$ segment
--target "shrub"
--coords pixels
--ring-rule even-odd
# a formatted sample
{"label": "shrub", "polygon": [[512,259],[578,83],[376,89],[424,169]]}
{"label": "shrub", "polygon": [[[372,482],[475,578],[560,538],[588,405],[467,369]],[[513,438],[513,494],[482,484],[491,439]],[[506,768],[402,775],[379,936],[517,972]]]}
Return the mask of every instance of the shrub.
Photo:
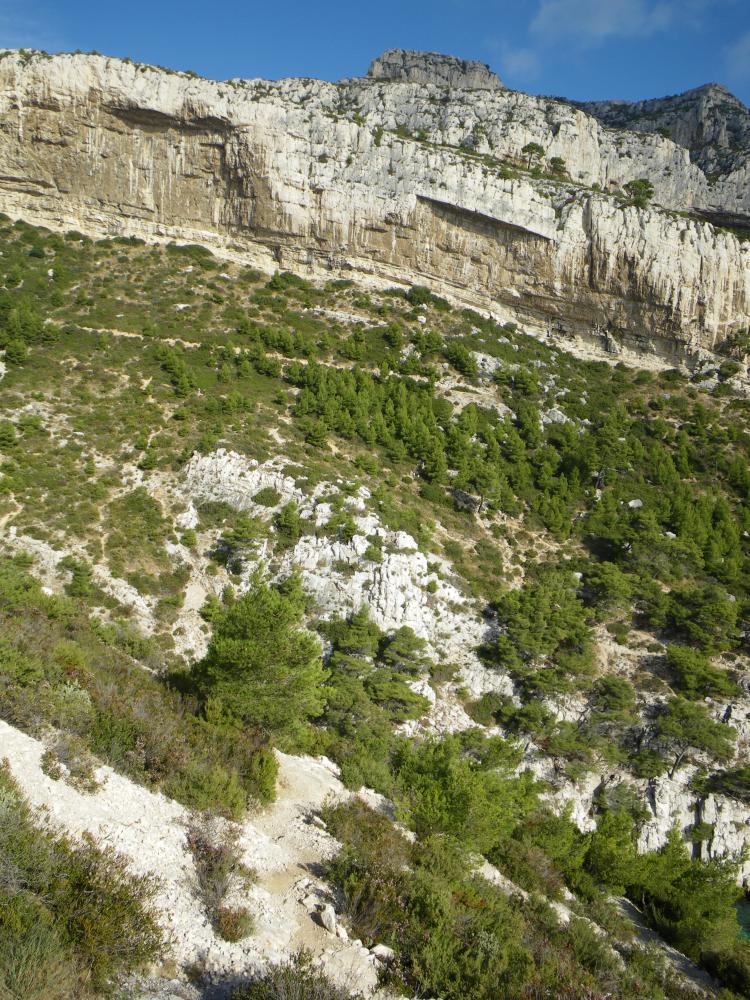
{"label": "shrub", "polygon": [[212,253],[208,248],[201,245],[193,244],[184,244],[180,245],[173,243],[169,243],[165,248],[168,255],[180,257],[188,260],[193,264],[205,269],[215,269],[219,266]]}
{"label": "shrub", "polygon": [[624,189],[629,199],[630,203],[639,208],[646,208],[654,195],[654,187],[651,181],[645,178],[641,178],[629,182],[624,185]]}
{"label": "shrub", "polygon": [[13,903],[4,894],[0,892],[0,910],[3,915],[0,919],[0,996],[28,1000],[69,1000],[76,995],[79,981],[79,971],[75,962],[62,942],[56,929],[38,920],[25,928],[22,935],[6,924]]}
{"label": "shrub", "polygon": [[252,933],[255,920],[246,908],[226,906],[226,899],[232,893],[248,887],[255,879],[255,873],[243,863],[237,845],[239,829],[204,816],[202,820],[189,827],[187,833],[187,842],[193,857],[195,869],[196,889],[208,916],[219,935],[229,941],[238,941]]}
{"label": "shrub", "polygon": [[697,650],[687,647],[671,645],[667,648],[667,661],[675,680],[675,686],[689,698],[693,699],[711,696],[733,695],[737,689],[725,672],[713,666],[709,658]]}
{"label": "shrub", "polygon": [[312,957],[309,953],[302,951],[288,961],[272,966],[256,981],[238,986],[232,991],[231,1000],[356,1000],[361,994],[354,994],[330,980],[312,961]]}
{"label": "shrub", "polygon": [[357,852],[375,862],[379,859],[383,863],[396,868],[408,866],[412,863],[414,854],[413,846],[386,815],[373,809],[360,799],[355,797],[342,804],[325,804],[322,815],[331,833],[339,840],[347,844]]}
{"label": "shrub", "polygon": [[253,496],[253,502],[261,506],[272,507],[277,506],[281,499],[281,495],[278,491],[271,487],[264,487]]}
{"label": "shrub", "polygon": [[703,961],[708,971],[740,996],[750,996],[750,942],[743,940],[737,940],[716,950],[709,950],[703,957]]}
{"label": "shrub", "polygon": [[465,707],[467,712],[472,719],[479,724],[485,726],[491,726],[496,724],[498,720],[498,715],[506,706],[506,698],[496,692],[487,692],[478,699],[468,703]]}
{"label": "shrub", "polygon": [[203,761],[190,761],[180,774],[173,777],[167,784],[165,790],[170,795],[197,811],[214,810],[233,819],[240,819],[246,811],[248,795],[236,772],[228,769],[218,763],[210,764]]}
{"label": "shrub", "polygon": [[287,271],[281,272],[276,271],[265,287],[270,290],[279,291],[283,291],[287,289],[295,289],[309,290],[311,287],[310,282],[295,274]]}
{"label": "shrub", "polygon": [[158,956],[162,940],[151,905],[158,884],[151,877],[132,875],[127,860],[110,849],[99,850],[87,836],[77,842],[35,825],[31,811],[22,798],[6,766],[0,769],[0,871],[5,875],[0,886],[0,983],[10,998],[19,997],[63,997],[65,984],[88,979],[95,988],[102,987],[117,974],[137,969]]}
{"label": "shrub", "polygon": [[244,907],[232,907],[222,906],[217,910],[214,921],[216,930],[222,939],[232,943],[241,941],[251,935],[255,929],[255,920],[252,914]]}

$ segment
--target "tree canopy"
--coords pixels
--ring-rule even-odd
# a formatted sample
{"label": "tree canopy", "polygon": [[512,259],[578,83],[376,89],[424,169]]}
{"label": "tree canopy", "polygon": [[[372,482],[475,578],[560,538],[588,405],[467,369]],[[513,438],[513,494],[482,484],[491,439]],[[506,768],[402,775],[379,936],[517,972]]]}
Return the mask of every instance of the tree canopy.
{"label": "tree canopy", "polygon": [[323,666],[319,640],[300,625],[304,608],[301,591],[296,587],[283,594],[256,575],[249,591],[228,608],[215,622],[212,639],[206,656],[194,667],[194,679],[204,702],[210,701],[229,716],[245,725],[255,726],[282,742],[291,739],[305,722],[321,714],[325,704],[324,684],[327,676]]}

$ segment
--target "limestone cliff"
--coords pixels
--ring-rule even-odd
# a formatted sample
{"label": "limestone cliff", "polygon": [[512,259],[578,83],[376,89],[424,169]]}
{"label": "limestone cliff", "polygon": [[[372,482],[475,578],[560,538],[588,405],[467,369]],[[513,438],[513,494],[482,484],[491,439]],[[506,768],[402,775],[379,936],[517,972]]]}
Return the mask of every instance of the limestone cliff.
{"label": "limestone cliff", "polygon": [[726,215],[730,221],[739,221],[747,225],[747,219],[733,220],[732,215],[747,215],[749,208],[747,196],[750,173],[750,110],[724,87],[717,84],[708,84],[679,95],[637,102],[611,101],[580,103],[576,105],[609,127],[664,135],[689,151],[691,162],[697,164],[708,179],[708,188],[702,199],[707,209],[718,215]]}
{"label": "limestone cliff", "polygon": [[677,95],[636,102],[620,101],[577,102],[578,106],[610,127],[648,132],[668,133],[673,140],[689,150],[693,161],[706,173],[725,174],[742,163],[750,152],[750,110],[724,87],[718,84],[708,84]]}
{"label": "limestone cliff", "polygon": [[[202,243],[267,267],[330,275],[354,270],[378,283],[420,282],[454,299],[539,330],[598,339],[610,347],[620,342],[670,356],[717,345],[725,336],[750,326],[750,246],[706,223],[657,209],[639,210],[608,193],[638,176],[652,178],[660,204],[677,210],[700,205],[706,177],[684,148],[660,136],[610,132],[590,116],[565,104],[497,89],[467,89],[442,83],[366,78],[334,84],[310,80],[215,82],[99,56],[8,53],[0,59],[0,210],[48,226]],[[524,171],[523,147],[532,140],[565,161],[566,174],[556,179]]]}

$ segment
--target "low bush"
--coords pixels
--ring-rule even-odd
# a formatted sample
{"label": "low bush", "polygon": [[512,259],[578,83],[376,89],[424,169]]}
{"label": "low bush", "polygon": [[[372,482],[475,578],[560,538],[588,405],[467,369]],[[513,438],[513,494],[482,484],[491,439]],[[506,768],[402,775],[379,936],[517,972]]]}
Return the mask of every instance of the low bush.
{"label": "low bush", "polygon": [[690,647],[671,645],[667,648],[667,662],[674,679],[675,686],[688,698],[697,699],[709,696],[713,697],[732,696],[737,693],[737,687],[728,676],[726,672],[714,666],[706,655]]}
{"label": "low bush", "polygon": [[485,692],[480,698],[465,704],[466,711],[473,720],[480,725],[491,727],[496,724],[500,714],[506,705],[506,698],[496,692]]}
{"label": "low bush", "polygon": [[247,908],[222,906],[215,912],[214,925],[218,934],[222,939],[232,943],[238,942],[250,936],[255,931],[255,919]]}
{"label": "low bush", "polygon": [[271,487],[264,487],[253,496],[253,502],[261,506],[270,507],[276,506],[281,501],[281,495],[278,491]]}
{"label": "low bush", "polygon": [[231,1000],[358,1000],[362,994],[355,994],[335,983],[313,964],[312,957],[309,953],[302,951],[288,961],[273,966],[255,981],[235,987],[231,994]]}
{"label": "low bush", "polygon": [[231,895],[246,889],[255,881],[256,874],[243,863],[237,845],[238,829],[219,820],[206,817],[188,828],[187,841],[194,861],[197,892],[216,931],[226,941],[239,941],[254,931],[254,920],[247,908],[228,905],[226,901]]}
{"label": "low bush", "polygon": [[743,940],[737,940],[716,950],[708,950],[703,959],[705,966],[720,982],[724,983],[740,997],[750,996],[750,942]]}
{"label": "low bush", "polygon": [[74,841],[38,824],[15,784],[6,765],[0,768],[0,995],[11,1000],[54,1000],[77,996],[77,990],[89,982],[95,989],[106,989],[114,976],[137,969],[159,956],[162,938],[151,905],[158,885],[152,877],[131,875],[127,860],[110,849],[100,850],[89,837]]}

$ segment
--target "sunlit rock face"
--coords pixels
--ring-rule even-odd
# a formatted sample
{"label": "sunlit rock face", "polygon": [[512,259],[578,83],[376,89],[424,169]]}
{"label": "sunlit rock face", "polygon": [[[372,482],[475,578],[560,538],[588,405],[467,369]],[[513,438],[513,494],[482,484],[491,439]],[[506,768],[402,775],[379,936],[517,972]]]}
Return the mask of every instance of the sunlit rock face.
{"label": "sunlit rock face", "polygon": [[[453,300],[554,335],[583,337],[616,349],[618,344],[672,358],[715,345],[750,324],[750,245],[693,217],[627,205],[611,193],[644,176],[654,183],[656,204],[684,212],[710,203],[707,177],[685,148],[660,135],[612,131],[581,110],[564,103],[507,91],[483,66],[424,54],[388,53],[374,63],[369,77],[334,83],[310,80],[216,82],[99,56],[8,53],[0,61],[0,210],[49,227],[200,243],[270,270],[281,268],[319,277],[353,272],[373,284],[423,283]],[[558,177],[532,176],[524,149],[538,143],[548,164],[554,156],[565,162]]]}
{"label": "sunlit rock face", "polygon": [[708,187],[702,199],[703,206],[721,213],[744,215],[750,214],[750,110],[723,86],[711,83],[674,96],[636,102],[612,101],[581,103],[577,105],[609,127],[664,135],[689,151],[691,161],[698,165],[708,180]]}
{"label": "sunlit rock face", "polygon": [[391,80],[419,84],[433,84],[473,90],[502,90],[504,85],[498,76],[485,64],[472,60],[464,60],[448,55],[399,49],[390,49],[371,62],[367,76],[374,79]]}

